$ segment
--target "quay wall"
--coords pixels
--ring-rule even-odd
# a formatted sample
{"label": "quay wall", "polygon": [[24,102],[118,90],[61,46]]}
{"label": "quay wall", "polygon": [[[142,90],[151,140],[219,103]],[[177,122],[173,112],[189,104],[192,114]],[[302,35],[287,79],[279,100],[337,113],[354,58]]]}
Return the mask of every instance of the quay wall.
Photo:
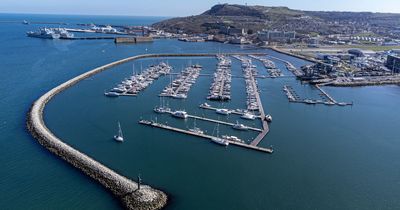
{"label": "quay wall", "polygon": [[151,37],[116,37],[114,40],[114,42],[118,44],[119,43],[140,43],[149,42],[153,42],[153,38]]}
{"label": "quay wall", "polygon": [[[101,66],[78,76],[63,83],[47,92],[34,102],[30,110],[27,115],[27,128],[35,139],[44,147],[69,163],[97,181],[119,198],[124,208],[129,209],[137,209],[141,210],[160,209],[166,205],[167,201],[167,195],[162,191],[143,185],[139,191],[137,183],[121,175],[97,161],[67,144],[57,137],[47,128],[43,119],[43,113],[46,105],[53,97],[79,82],[89,77],[118,65],[138,59],[157,57],[183,57],[216,56],[216,54],[146,54],[130,57]],[[231,53],[228,55],[239,55],[243,53]]]}

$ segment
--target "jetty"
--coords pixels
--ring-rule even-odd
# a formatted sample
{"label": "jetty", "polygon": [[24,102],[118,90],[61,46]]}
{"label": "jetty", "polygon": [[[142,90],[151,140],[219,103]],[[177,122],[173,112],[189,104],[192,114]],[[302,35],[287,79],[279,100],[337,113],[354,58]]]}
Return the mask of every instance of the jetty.
{"label": "jetty", "polygon": [[231,70],[231,60],[223,55],[218,55],[217,57],[218,61],[216,73],[214,75],[214,79],[211,85],[209,94],[207,98],[207,99],[211,100],[222,101],[230,100],[231,98],[231,77],[232,79]]}
{"label": "jetty", "polygon": [[[205,117],[198,116],[189,114],[187,114],[187,118],[192,118],[198,120],[205,121],[209,122],[216,123],[229,126],[233,126],[236,124],[220,120],[213,119]],[[264,131],[263,130],[259,128],[255,128],[247,126],[246,126],[248,129],[249,130],[260,132]],[[165,113],[173,115],[174,111],[168,110],[167,110],[162,113]]]}
{"label": "jetty", "polygon": [[260,114],[261,123],[263,128],[261,133],[252,141],[250,145],[255,146],[257,146],[268,133],[269,131],[269,126],[267,121],[266,120],[266,115],[262,104],[257,85],[257,80],[256,82],[255,76],[257,75],[257,71],[251,61],[251,59],[249,59],[239,56],[233,56],[242,62],[242,69],[245,76],[245,79],[247,87],[246,90],[248,95],[247,99],[248,101],[247,102],[248,110],[251,111],[257,110]]}
{"label": "jetty", "polygon": [[203,68],[199,65],[193,65],[188,67],[184,70],[181,73],[174,81],[171,81],[169,85],[163,89],[162,93],[158,96],[165,97],[170,97],[174,98],[183,99],[187,98],[188,93],[191,87],[196,81],[200,74],[200,70]]}
{"label": "jetty", "polygon": [[[177,132],[189,135],[200,137],[207,140],[210,140],[214,137],[212,136],[200,133],[193,132],[191,131],[178,128],[155,122],[148,121],[144,120],[140,120],[139,122],[140,124],[154,127],[163,129]],[[231,144],[240,147],[267,153],[271,154],[273,153],[273,149],[271,148],[267,148],[259,147],[255,145],[251,145],[236,141],[228,140],[230,145]]]}
{"label": "jetty", "polygon": [[343,102],[338,102],[325,91],[318,85],[314,86],[322,93],[318,94],[322,97],[322,100],[308,99],[302,99],[291,86],[287,85],[283,86],[283,90],[288,98],[289,102],[298,103],[302,103],[312,105],[321,104],[330,106],[334,105],[343,106],[349,106],[353,105],[353,103]]}
{"label": "jetty", "polygon": [[137,75],[133,68],[133,75],[130,77],[125,79],[119,84],[108,92],[105,93],[105,96],[111,97],[126,96],[135,96],[145,89],[160,77],[170,73],[172,67],[164,62],[162,62],[157,65],[152,65],[148,68],[142,72],[142,71]]}

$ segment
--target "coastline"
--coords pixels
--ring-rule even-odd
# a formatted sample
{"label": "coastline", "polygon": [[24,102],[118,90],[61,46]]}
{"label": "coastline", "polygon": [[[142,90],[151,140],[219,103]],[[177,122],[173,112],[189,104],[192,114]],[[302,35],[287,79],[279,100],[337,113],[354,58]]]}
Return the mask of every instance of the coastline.
{"label": "coastline", "polygon": [[[92,178],[97,181],[114,194],[120,201],[123,207],[127,209],[162,209],[167,203],[167,195],[162,191],[146,186],[142,186],[138,191],[138,184],[135,182],[117,173],[111,169],[67,144],[57,137],[47,128],[43,119],[43,113],[46,105],[53,97],[81,81],[96,74],[121,64],[138,59],[162,57],[206,57],[217,56],[214,52],[213,54],[147,54],[134,56],[119,60],[96,68],[71,79],[52,89],[35,101],[27,115],[27,119],[26,124],[27,128],[31,134],[41,145],[54,154],[60,157]],[[225,53],[229,55],[240,55],[249,53]],[[261,53],[252,53],[256,55]]]}

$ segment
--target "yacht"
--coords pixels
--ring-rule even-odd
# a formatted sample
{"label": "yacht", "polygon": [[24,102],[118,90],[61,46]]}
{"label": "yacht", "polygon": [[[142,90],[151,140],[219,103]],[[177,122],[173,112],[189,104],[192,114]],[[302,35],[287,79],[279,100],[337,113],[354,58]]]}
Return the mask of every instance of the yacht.
{"label": "yacht", "polygon": [[216,109],[216,113],[224,115],[229,115],[231,112],[227,109]]}
{"label": "yacht", "polygon": [[335,105],[335,103],[331,101],[327,101],[323,103],[326,105]]}
{"label": "yacht", "polygon": [[173,112],[172,114],[174,117],[186,119],[188,116],[187,112],[178,110],[178,111]]}
{"label": "yacht", "polygon": [[211,107],[208,103],[204,103],[199,106],[201,107],[208,107],[206,108]]}
{"label": "yacht", "polygon": [[124,140],[122,130],[120,124],[120,122],[118,122],[118,134],[116,135],[114,135],[114,140],[119,142],[123,142]]}
{"label": "yacht", "polygon": [[216,137],[212,137],[211,140],[215,143],[225,146],[228,146],[229,145],[229,141],[228,140]]}
{"label": "yacht", "polygon": [[239,138],[235,136],[233,136],[223,135],[222,138],[229,141],[243,142],[244,141]]}
{"label": "yacht", "polygon": [[346,106],[347,104],[343,102],[339,102],[338,104],[337,102],[337,105],[342,106]]}
{"label": "yacht", "polygon": [[216,137],[212,137],[211,140],[211,141],[220,145],[227,146],[229,145],[229,141],[225,139],[217,137],[219,136],[219,124],[217,124],[216,131],[217,131],[217,135]]}
{"label": "yacht", "polygon": [[114,92],[108,92],[104,93],[105,96],[110,97],[117,97],[120,95],[118,93]]}
{"label": "yacht", "polygon": [[303,101],[307,104],[316,104],[316,102],[310,99],[307,99]]}
{"label": "yacht", "polygon": [[238,120],[236,123],[236,125],[235,123],[232,127],[237,130],[247,130],[250,129],[246,126],[242,124],[239,124]]}
{"label": "yacht", "polygon": [[203,132],[200,128],[196,127],[196,119],[194,119],[194,123],[193,128],[189,129],[189,131],[190,131],[197,134],[204,134],[204,130]]}
{"label": "yacht", "polygon": [[253,120],[257,117],[256,116],[248,112],[245,113],[240,117],[247,120]]}

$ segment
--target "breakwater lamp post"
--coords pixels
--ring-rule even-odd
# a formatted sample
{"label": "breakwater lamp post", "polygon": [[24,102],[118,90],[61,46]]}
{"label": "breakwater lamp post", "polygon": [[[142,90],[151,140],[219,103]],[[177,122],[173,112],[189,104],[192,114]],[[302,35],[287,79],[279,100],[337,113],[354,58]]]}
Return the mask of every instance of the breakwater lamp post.
{"label": "breakwater lamp post", "polygon": [[140,189],[141,184],[142,178],[141,180],[140,173],[137,178],[138,188],[139,191]]}

